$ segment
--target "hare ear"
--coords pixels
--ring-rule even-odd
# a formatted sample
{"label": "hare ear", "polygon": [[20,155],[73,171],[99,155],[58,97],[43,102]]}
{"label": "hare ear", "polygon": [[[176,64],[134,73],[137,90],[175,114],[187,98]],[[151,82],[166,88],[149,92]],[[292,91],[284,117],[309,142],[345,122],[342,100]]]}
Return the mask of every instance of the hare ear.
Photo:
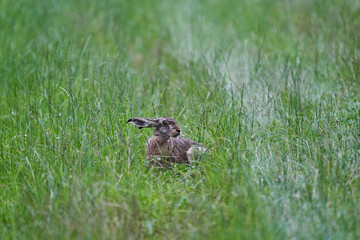
{"label": "hare ear", "polygon": [[127,119],[127,123],[133,124],[134,125],[138,127],[139,127],[139,129],[152,127],[156,127],[158,123],[158,121],[153,119],[141,118],[132,118],[128,120]]}

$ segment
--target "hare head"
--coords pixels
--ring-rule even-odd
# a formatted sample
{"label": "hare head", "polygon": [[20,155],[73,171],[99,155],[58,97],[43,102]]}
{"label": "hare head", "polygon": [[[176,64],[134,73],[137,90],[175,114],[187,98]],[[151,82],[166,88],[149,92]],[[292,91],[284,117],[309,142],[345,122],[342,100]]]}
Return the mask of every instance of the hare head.
{"label": "hare head", "polygon": [[172,137],[176,137],[180,135],[181,129],[173,118],[165,117],[161,117],[156,119],[140,118],[132,118],[127,121],[127,122],[136,126],[140,128],[138,129],[154,127],[155,129],[154,134],[155,136],[159,136],[167,138]]}

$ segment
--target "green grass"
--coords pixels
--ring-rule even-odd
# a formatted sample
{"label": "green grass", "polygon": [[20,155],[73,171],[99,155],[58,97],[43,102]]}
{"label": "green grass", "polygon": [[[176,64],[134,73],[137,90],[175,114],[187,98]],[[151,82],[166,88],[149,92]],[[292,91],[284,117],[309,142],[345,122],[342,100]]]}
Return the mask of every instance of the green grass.
{"label": "green grass", "polygon": [[[22,1],[1,0],[0,5],[0,239],[317,239],[360,239],[360,2],[356,0],[237,1],[233,0],[132,1]],[[140,130],[125,123],[131,117],[173,116],[182,128],[184,136],[204,143],[210,149],[202,161],[189,167],[180,165],[166,170],[152,169],[145,160],[144,145],[152,130]]]}

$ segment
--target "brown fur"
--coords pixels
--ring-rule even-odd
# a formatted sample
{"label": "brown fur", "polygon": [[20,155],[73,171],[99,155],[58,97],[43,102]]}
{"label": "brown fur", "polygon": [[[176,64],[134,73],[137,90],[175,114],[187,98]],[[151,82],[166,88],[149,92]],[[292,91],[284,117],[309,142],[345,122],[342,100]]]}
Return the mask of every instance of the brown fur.
{"label": "brown fur", "polygon": [[157,158],[165,159],[171,162],[176,163],[184,163],[188,164],[190,163],[186,153],[193,146],[202,146],[199,142],[193,141],[189,139],[178,137],[174,137],[164,138],[160,136],[153,136],[148,139],[146,145],[145,150],[147,158],[153,160]]}
{"label": "brown fur", "polygon": [[155,127],[154,135],[147,140],[145,148],[146,158],[158,164],[163,165],[160,163],[162,159],[163,160],[168,163],[179,163],[188,164],[192,162],[192,160],[198,158],[199,154],[206,151],[202,144],[192,140],[180,137],[177,137],[180,135],[181,129],[173,118],[165,117],[156,119],[138,118],[131,118],[126,122],[132,124],[140,128]]}

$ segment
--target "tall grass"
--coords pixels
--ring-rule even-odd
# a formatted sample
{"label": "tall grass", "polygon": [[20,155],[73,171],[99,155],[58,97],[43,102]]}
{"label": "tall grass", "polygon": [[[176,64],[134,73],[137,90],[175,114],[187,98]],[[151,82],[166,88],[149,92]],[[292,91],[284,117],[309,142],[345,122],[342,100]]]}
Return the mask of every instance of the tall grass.
{"label": "tall grass", "polygon": [[[3,0],[0,4],[0,121],[0,235],[2,239],[189,239],[356,239],[360,238],[359,164],[360,144],[360,99],[358,94],[360,78],[360,3],[354,0],[338,1],[246,1],[161,1],[15,1]],[[144,144],[153,131],[129,127],[125,120],[135,116],[149,117],[170,116],[176,118],[183,130],[184,136],[204,143],[210,149],[201,161],[191,166],[178,165],[166,170],[150,168],[144,157]]]}

